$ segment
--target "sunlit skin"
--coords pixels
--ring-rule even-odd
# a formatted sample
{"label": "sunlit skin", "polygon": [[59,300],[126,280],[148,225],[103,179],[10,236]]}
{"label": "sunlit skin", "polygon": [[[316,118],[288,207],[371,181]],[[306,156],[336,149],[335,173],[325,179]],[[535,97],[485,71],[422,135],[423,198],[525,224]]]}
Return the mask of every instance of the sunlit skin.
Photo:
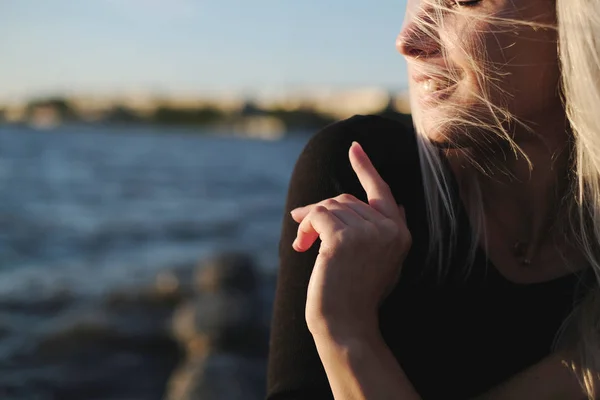
{"label": "sunlit skin", "polygon": [[[339,323],[352,324],[354,329],[364,325],[365,320],[374,322],[379,304],[397,281],[399,270],[412,242],[411,236],[406,224],[404,208],[397,204],[388,186],[379,175],[360,145],[356,142],[349,150],[349,157],[352,167],[367,195],[368,204],[350,195],[343,195],[311,205],[293,210],[292,217],[299,224],[297,237],[293,244],[295,251],[307,251],[319,237],[322,241],[308,288],[306,316],[309,328],[314,334],[331,328],[331,317]],[[374,274],[373,265],[381,266]]]}
{"label": "sunlit skin", "polygon": [[[316,347],[327,373],[335,399],[385,399],[389,398],[418,399],[418,395],[383,342],[378,332],[377,310],[380,304],[396,283],[404,260],[412,243],[412,238],[406,224],[404,208],[397,204],[388,186],[377,172],[359,143],[353,143],[349,150],[349,158],[351,165],[367,195],[368,204],[350,195],[345,194],[291,211],[292,218],[299,223],[298,234],[292,245],[297,252],[307,251],[319,237],[321,243],[308,286],[305,313],[307,325],[315,340]],[[379,383],[383,381],[403,384],[393,390]],[[383,369],[371,368],[374,357]],[[364,370],[356,373],[355,367]],[[377,266],[376,274],[373,267]]]}

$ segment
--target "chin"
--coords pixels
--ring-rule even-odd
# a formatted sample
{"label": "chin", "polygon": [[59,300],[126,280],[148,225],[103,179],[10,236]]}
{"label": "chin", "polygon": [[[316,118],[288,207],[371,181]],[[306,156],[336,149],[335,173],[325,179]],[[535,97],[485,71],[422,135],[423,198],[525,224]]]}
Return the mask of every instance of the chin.
{"label": "chin", "polygon": [[421,124],[418,117],[416,118],[415,125],[418,133],[426,137],[436,147],[443,149],[471,149],[475,148],[479,149],[485,146],[498,142],[498,136],[492,131],[476,127],[464,125],[459,122],[453,123],[438,123],[434,120],[427,121],[427,117],[424,117],[425,121]]}
{"label": "chin", "polygon": [[473,146],[474,142],[471,136],[465,132],[460,133],[454,132],[425,132],[425,135],[435,147],[442,149],[458,149],[469,148]]}
{"label": "chin", "polygon": [[[478,127],[468,122],[471,120],[486,121],[490,121],[490,127],[494,126],[484,109],[476,104],[467,105],[463,102],[447,102],[446,104],[430,107],[424,107],[419,103],[419,99],[414,99],[411,95],[411,105],[414,124],[418,133],[426,137],[435,147],[446,149],[463,149],[475,147],[480,147],[485,143],[490,143],[496,135],[493,131],[484,127]],[[467,110],[470,115],[466,116],[467,112],[461,113],[460,110]]]}
{"label": "chin", "polygon": [[457,121],[454,117],[441,115],[440,110],[423,110],[419,107],[415,107],[412,112],[414,125],[418,133],[428,139],[434,146],[445,149],[450,148],[460,148],[469,146],[471,141],[469,138],[469,131],[464,127],[461,128],[458,123],[450,121]]}

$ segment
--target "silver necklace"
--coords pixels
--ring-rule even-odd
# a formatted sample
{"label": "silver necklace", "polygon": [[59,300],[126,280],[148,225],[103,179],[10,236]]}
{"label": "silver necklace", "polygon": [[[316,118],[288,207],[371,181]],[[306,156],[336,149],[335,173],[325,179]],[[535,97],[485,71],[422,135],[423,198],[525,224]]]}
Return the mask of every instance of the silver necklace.
{"label": "silver necklace", "polygon": [[517,240],[513,246],[513,255],[519,262],[523,267],[530,267],[532,263],[531,259],[528,255],[529,245],[528,243]]}
{"label": "silver necklace", "polygon": [[[514,241],[512,248],[512,255],[518,262],[522,267],[529,268],[533,265],[532,259],[536,256],[531,253],[530,243],[529,240],[525,241],[520,239]],[[508,236],[506,227],[502,221],[493,213],[488,213],[489,216],[490,214],[500,229],[504,237]]]}

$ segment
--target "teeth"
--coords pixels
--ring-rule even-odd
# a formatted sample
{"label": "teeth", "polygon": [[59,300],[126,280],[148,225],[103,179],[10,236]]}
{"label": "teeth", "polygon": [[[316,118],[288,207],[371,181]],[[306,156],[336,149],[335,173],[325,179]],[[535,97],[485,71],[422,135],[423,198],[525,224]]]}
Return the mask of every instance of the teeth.
{"label": "teeth", "polygon": [[439,81],[432,79],[428,79],[422,82],[422,87],[424,91],[428,92],[432,92],[436,91],[440,89],[440,86]]}
{"label": "teeth", "polygon": [[450,87],[451,83],[445,80],[443,80],[430,78],[425,80],[421,83],[421,85],[422,89],[426,92],[433,92],[441,90]]}

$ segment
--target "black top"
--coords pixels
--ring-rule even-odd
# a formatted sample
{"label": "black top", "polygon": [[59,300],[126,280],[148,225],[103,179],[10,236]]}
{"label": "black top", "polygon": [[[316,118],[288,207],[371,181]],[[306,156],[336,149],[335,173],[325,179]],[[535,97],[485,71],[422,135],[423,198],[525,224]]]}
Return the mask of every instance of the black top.
{"label": "black top", "polygon": [[[427,265],[428,239],[424,195],[414,130],[394,120],[373,116],[357,116],[327,127],[311,138],[297,161],[289,188],[280,243],[280,264],[270,342],[268,377],[268,400],[317,399],[333,399],[332,394],[312,337],[305,323],[305,307],[307,287],[320,242],[304,253],[298,253],[291,247],[297,231],[297,225],[288,214],[290,210],[347,192],[366,202],[367,197],[348,161],[348,149],[354,139],[361,144],[384,180],[388,183],[398,203],[404,205],[413,243],[403,267],[401,280],[380,309],[380,328],[384,339],[412,383],[424,399],[466,399],[485,392],[548,355],[559,327],[573,307],[577,277],[574,273],[548,282],[533,284],[516,284],[506,279],[489,262],[481,248],[476,256],[471,275],[465,280],[463,273],[471,229],[462,203],[454,202],[459,221],[458,240],[447,278],[440,285],[434,259]],[[457,183],[453,181],[454,196],[458,194]]]}

